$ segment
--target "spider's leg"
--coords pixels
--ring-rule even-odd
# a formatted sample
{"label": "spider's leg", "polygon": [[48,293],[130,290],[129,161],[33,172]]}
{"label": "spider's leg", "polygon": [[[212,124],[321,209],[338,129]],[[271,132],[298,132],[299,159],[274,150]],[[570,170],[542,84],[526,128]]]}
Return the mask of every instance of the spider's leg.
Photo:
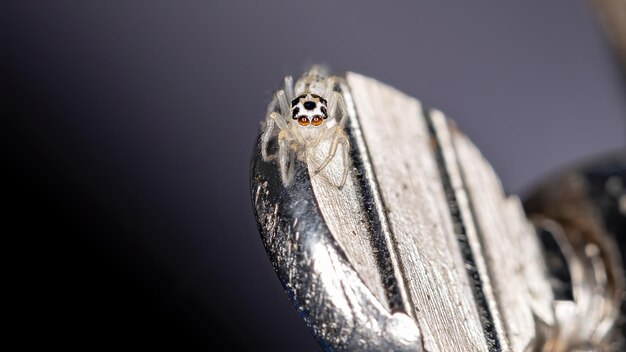
{"label": "spider's leg", "polygon": [[286,94],[284,90],[280,90],[276,92],[276,98],[278,101],[279,106],[281,115],[284,117],[289,116],[291,111],[289,103],[287,99]]}
{"label": "spider's leg", "polygon": [[284,89],[286,96],[288,102],[291,102],[295,97],[294,89],[294,85],[292,76],[286,76],[284,79]]}
{"label": "spider's leg", "polygon": [[271,111],[266,118],[266,126],[261,138],[261,151],[262,157],[264,161],[274,160],[275,156],[269,156],[267,152],[267,147],[271,138],[273,133],[274,127],[276,125],[282,130],[287,129],[287,124],[285,120],[281,115],[274,111]]}
{"label": "spider's leg", "polygon": [[[344,100],[342,95],[338,91],[333,91],[329,97],[329,102],[328,106],[331,117],[335,118],[339,126],[344,127],[346,120],[347,112]],[[339,113],[340,118],[336,118],[338,113]]]}
{"label": "spider's leg", "polygon": [[280,129],[281,131],[283,130],[287,130],[288,128],[288,124],[284,116],[276,112],[272,112],[270,115],[270,117],[276,124]]}
{"label": "spider's leg", "polygon": [[332,130],[334,134],[331,146],[330,145],[329,153],[327,157],[320,165],[316,170],[313,176],[317,175],[320,172],[329,164],[336,154],[338,146],[341,145],[342,149],[343,165],[342,177],[340,182],[337,187],[341,189],[345,184],[348,175],[350,163],[349,154],[349,147],[350,143],[346,135],[340,127],[337,126]]}
{"label": "spider's leg", "polygon": [[270,160],[274,158],[267,155],[267,146],[271,137],[274,127],[274,119],[267,117],[266,122],[265,129],[261,137],[261,152],[262,158],[265,162]]}
{"label": "spider's leg", "polygon": [[314,176],[316,175],[327,166],[334,157],[336,153],[339,142],[339,135],[344,133],[339,130],[337,125],[326,133],[330,132],[329,134],[333,135],[331,144],[328,155],[324,161],[319,165],[314,174]]}
{"label": "spider's leg", "polygon": [[263,161],[267,161],[271,159],[267,153],[267,146],[272,136],[274,129],[275,122],[271,115],[274,111],[276,106],[276,99],[273,99],[268,107],[265,120],[265,126],[262,133],[261,140],[261,153]]}
{"label": "spider's leg", "polygon": [[281,131],[278,136],[279,148],[279,165],[281,173],[281,177],[284,185],[286,187],[290,184],[294,175],[294,156],[289,144],[290,140],[288,139],[286,131]]}
{"label": "spider's leg", "polygon": [[[274,98],[270,104],[267,111],[265,129],[261,138],[262,141],[261,146],[261,150],[262,158],[266,161],[273,159],[275,156],[268,156],[267,151],[267,146],[272,136],[274,130],[274,126],[277,125],[281,131],[287,129],[289,123],[285,116],[289,116],[290,112],[289,105],[287,101],[285,91],[280,90],[275,93]],[[275,112],[277,106],[278,104],[279,112]]]}
{"label": "spider's leg", "polygon": [[341,131],[340,142],[342,146],[343,156],[343,172],[341,181],[338,187],[338,188],[342,188],[345,184],[348,174],[350,166],[349,149],[349,141],[347,137],[343,131]]}
{"label": "spider's leg", "polygon": [[[328,98],[330,98],[331,97],[333,92],[335,91],[336,79],[333,75],[332,77],[327,78],[326,82],[326,86],[325,91],[323,97]],[[330,107],[330,103],[329,106],[327,107]]]}

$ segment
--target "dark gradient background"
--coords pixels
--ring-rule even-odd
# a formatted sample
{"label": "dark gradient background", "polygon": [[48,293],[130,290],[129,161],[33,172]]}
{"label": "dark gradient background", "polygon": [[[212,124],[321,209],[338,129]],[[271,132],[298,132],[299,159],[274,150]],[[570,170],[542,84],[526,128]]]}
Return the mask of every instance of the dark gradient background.
{"label": "dark gradient background", "polygon": [[350,70],[372,76],[443,110],[459,124],[492,162],[508,191],[523,194],[543,176],[575,161],[625,146],[626,114],[622,76],[586,1],[419,1],[393,5],[381,2],[155,1],[76,2],[62,1],[3,1],[1,5],[2,117],[1,138],[5,179],[2,195],[5,206],[2,234],[7,261],[3,291],[11,293],[8,335],[18,338],[22,346],[58,346],[74,350],[93,346],[149,348],[208,349],[225,343],[233,350],[305,351],[319,349],[288,300],[267,259],[258,234],[249,196],[249,163],[255,139],[268,100],[284,74],[298,74],[310,63],[324,63],[338,71]]}

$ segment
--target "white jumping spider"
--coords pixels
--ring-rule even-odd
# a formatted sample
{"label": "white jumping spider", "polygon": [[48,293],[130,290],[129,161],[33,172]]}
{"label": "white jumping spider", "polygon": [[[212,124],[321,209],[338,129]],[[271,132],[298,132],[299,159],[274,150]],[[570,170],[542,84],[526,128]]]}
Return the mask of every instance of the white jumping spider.
{"label": "white jumping spider", "polygon": [[287,76],[284,80],[284,90],[278,90],[268,108],[266,119],[266,126],[261,138],[261,148],[262,158],[266,161],[274,159],[276,155],[269,156],[267,150],[270,141],[274,134],[274,126],[278,126],[280,130],[278,134],[278,162],[283,183],[286,187],[292,182],[294,174],[294,163],[296,158],[306,163],[308,153],[322,141],[327,139],[331,140],[328,154],[311,176],[315,176],[323,170],[334,158],[340,145],[343,152],[343,169],[340,183],[336,186],[341,189],[346,181],[350,163],[349,154],[349,142],[344,130],[347,117],[346,109],[342,94],[338,89],[340,78],[326,75],[323,69],[314,67],[297,81],[294,87],[292,76]]}

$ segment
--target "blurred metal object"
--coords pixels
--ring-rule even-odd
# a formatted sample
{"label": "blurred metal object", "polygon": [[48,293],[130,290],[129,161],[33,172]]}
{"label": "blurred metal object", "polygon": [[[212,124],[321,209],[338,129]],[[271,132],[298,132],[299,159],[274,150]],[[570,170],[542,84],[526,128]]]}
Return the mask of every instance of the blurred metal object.
{"label": "blurred metal object", "polygon": [[537,226],[541,240],[545,243],[546,253],[553,271],[552,281],[556,294],[555,309],[559,328],[548,343],[556,351],[581,350],[592,347],[599,350],[616,350],[623,346],[624,326],[622,321],[622,332],[614,328],[620,314],[620,307],[623,303],[625,286],[622,260],[619,252],[624,253],[626,230],[626,153],[621,151],[580,169],[568,171],[545,182],[525,202],[526,210]]}
{"label": "blurred metal object", "polygon": [[626,68],[626,1],[622,0],[592,0],[599,13],[601,22],[611,42],[615,48],[621,60],[623,68]]}
{"label": "blurred metal object", "polygon": [[[295,161],[293,182],[285,187],[276,161],[265,161],[258,146],[252,159],[252,197],[262,239],[277,274],[294,305],[321,346],[327,350],[384,351],[564,351],[563,346],[556,343],[566,337],[585,340],[575,344],[590,349],[604,346],[615,316],[615,290],[621,287],[621,272],[613,269],[614,260],[603,261],[605,245],[595,245],[582,261],[569,260],[566,265],[582,269],[583,276],[572,275],[573,283],[592,298],[563,299],[550,283],[555,270],[544,256],[544,248],[533,226],[527,221],[519,199],[504,194],[499,179],[475,146],[437,110],[425,111],[417,100],[375,80],[353,73],[348,73],[338,82],[348,113],[345,131],[350,143],[350,169],[344,186],[339,188],[334,180],[342,174],[344,164],[337,156],[319,175],[315,172],[332,144],[327,141],[308,146],[306,155]],[[580,245],[564,237],[562,246],[577,251]],[[587,322],[582,312],[592,314],[594,322]],[[277,110],[279,104],[273,101],[269,108]],[[269,149],[277,149],[275,138]],[[300,81],[311,80],[307,73]],[[600,279],[606,270],[607,281]]]}

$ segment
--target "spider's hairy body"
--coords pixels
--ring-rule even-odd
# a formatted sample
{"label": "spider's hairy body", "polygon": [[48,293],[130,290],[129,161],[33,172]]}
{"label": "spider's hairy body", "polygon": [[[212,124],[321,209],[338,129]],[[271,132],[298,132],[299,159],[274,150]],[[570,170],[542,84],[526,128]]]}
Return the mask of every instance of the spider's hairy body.
{"label": "spider's hairy body", "polygon": [[274,134],[276,125],[280,130],[277,135],[278,147],[278,162],[283,183],[286,187],[291,183],[294,175],[293,165],[296,158],[306,162],[308,153],[312,148],[317,147],[322,140],[330,140],[329,154],[317,168],[312,176],[316,175],[324,169],[336,155],[339,146],[341,146],[344,170],[338,188],[343,187],[347,177],[349,162],[348,152],[349,148],[348,139],[343,129],[345,124],[347,115],[338,77],[328,76],[322,68],[315,66],[294,84],[291,77],[285,77],[285,89],[278,90],[269,106],[266,121],[266,125],[261,140],[262,158],[267,161],[277,157],[268,155],[267,146]]}

